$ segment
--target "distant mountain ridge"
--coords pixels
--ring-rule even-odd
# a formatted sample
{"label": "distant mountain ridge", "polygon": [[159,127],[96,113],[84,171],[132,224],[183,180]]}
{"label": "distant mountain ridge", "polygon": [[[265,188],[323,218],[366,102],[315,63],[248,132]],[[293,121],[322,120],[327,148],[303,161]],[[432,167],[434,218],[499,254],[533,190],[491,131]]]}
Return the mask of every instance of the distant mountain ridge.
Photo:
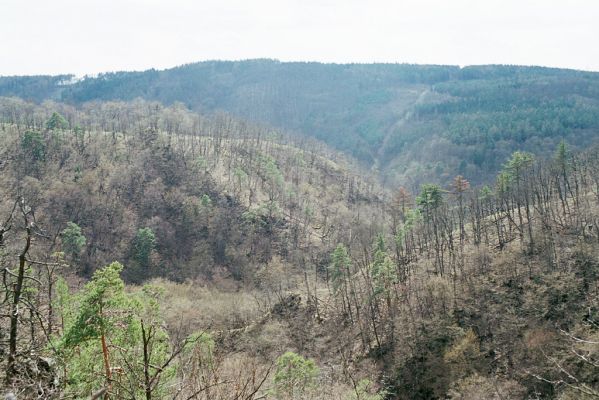
{"label": "distant mountain ridge", "polygon": [[489,65],[467,67],[431,65],[385,64],[325,64],[310,62],[281,62],[267,59],[242,61],[206,61],[164,70],[107,73],[74,81],[72,75],[16,77],[0,77],[0,96],[13,96],[40,102],[47,99],[76,104],[95,101],[146,99],[168,104],[181,102],[191,109],[203,112],[225,111],[239,117],[315,137],[353,156],[379,172],[387,182],[417,185],[425,181],[448,182],[455,174],[461,174],[475,182],[484,182],[494,175],[511,152],[523,149],[540,155],[549,154],[562,139],[575,147],[583,147],[594,141],[599,133],[599,73],[551,68]]}

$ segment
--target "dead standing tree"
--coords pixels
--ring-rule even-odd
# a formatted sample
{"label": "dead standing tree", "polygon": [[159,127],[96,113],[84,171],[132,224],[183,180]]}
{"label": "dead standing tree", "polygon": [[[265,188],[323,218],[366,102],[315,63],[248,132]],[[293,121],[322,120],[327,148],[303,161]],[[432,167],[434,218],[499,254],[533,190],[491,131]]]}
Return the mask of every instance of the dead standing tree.
{"label": "dead standing tree", "polygon": [[[30,264],[28,257],[34,236],[44,236],[36,224],[34,212],[21,196],[15,203],[9,216],[1,229],[2,233],[0,244],[4,247],[5,242],[4,234],[17,224],[17,217],[19,213],[23,223],[19,226],[24,235],[23,243],[18,253],[18,266],[16,272],[9,268],[10,263],[5,262],[2,269],[2,275],[4,290],[4,300],[2,304],[8,304],[9,311],[8,315],[9,324],[8,351],[6,365],[6,384],[10,385],[18,373],[17,360],[19,354],[18,347],[19,343],[18,339],[19,325],[22,319],[21,306],[24,300],[23,296],[26,290],[26,279],[39,283],[37,278],[27,275],[27,268]],[[27,301],[26,307],[33,313],[38,314],[37,310],[31,310],[34,305]]]}

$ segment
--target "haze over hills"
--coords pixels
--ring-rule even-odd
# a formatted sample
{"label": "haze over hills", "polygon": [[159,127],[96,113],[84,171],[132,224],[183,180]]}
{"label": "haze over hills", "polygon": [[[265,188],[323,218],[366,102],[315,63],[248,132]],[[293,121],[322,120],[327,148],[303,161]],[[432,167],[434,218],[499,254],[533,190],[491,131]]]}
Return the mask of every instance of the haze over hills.
{"label": "haze over hills", "polygon": [[586,0],[383,0],[379,1],[219,0],[23,0],[0,2],[2,53],[0,65],[0,400],[168,400],[599,400],[599,51],[599,3]]}
{"label": "haze over hills", "polygon": [[0,65],[0,400],[599,400],[599,51],[599,3],[586,0],[384,0],[373,2],[354,0],[301,1],[297,0],[22,0],[0,2],[2,54]]}
{"label": "haze over hills", "polygon": [[488,182],[514,150],[525,150],[542,155],[550,154],[562,139],[575,148],[583,148],[594,140],[599,132],[599,73],[538,67],[498,66],[494,65],[469,67],[395,64],[334,64],[283,62],[267,59],[242,61],[206,61],[160,71],[126,72],[108,73],[76,80],[71,76],[0,77],[0,96],[15,96],[40,102],[49,99],[74,104],[97,101],[144,99],[169,104],[181,102],[192,110],[206,113],[224,111],[245,119],[268,124],[296,133],[315,137],[355,157],[368,167],[378,171],[386,183],[414,186],[427,181],[445,184],[458,173],[477,183]]}
{"label": "haze over hills", "polygon": [[163,71],[123,72],[76,80],[72,76],[0,77],[0,294],[0,391],[24,398],[73,398],[227,400],[332,400],[527,399],[583,400],[599,398],[599,144],[592,145],[598,134],[599,85],[597,73],[530,67],[483,66],[475,67],[293,63],[258,60],[238,62],[205,62]]}

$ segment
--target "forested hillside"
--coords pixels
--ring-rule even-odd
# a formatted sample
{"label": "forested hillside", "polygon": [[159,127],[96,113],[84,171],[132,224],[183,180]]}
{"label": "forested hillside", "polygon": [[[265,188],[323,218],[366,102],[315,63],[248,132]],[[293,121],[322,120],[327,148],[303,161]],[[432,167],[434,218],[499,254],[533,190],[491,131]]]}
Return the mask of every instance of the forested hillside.
{"label": "forested hillside", "polygon": [[[225,115],[203,117],[176,106],[169,108],[147,102],[94,104],[82,110],[55,103],[54,108],[38,107],[12,98],[0,101],[0,116],[14,124],[3,125],[4,136],[1,153],[5,161],[2,179],[6,199],[22,196],[49,221],[48,234],[55,239],[68,221],[77,222],[87,237],[86,252],[77,255],[77,263],[87,277],[97,267],[114,260],[123,261],[131,268],[124,272],[133,282],[155,275],[181,281],[204,273],[210,277],[217,268],[239,280],[253,268],[277,255],[293,257],[299,252],[309,254],[315,240],[335,241],[356,217],[369,220],[370,210],[354,213],[364,204],[381,201],[382,192],[371,179],[358,174],[341,155],[329,151],[319,143],[291,138],[273,130],[252,125]],[[141,257],[136,244],[145,229],[151,231],[152,245]]]}
{"label": "forested hillside", "polygon": [[[319,142],[221,114],[194,114],[179,103],[168,107],[148,101],[86,103],[80,106],[49,102],[39,105],[12,98],[0,99],[0,256],[2,275],[0,314],[0,387],[22,398],[205,399],[535,399],[591,399],[599,397],[599,257],[599,149],[593,145],[580,152],[549,134],[545,144],[558,143],[542,157],[522,150],[507,152],[513,142],[504,137],[506,156],[496,151],[498,174],[484,186],[456,173],[446,184],[425,183],[413,191],[404,187],[383,188],[353,162]],[[472,122],[461,111],[468,99],[483,107],[479,79],[466,84],[438,83],[417,95],[416,104],[402,124],[415,127],[425,118],[452,126],[450,115],[462,115],[464,126]],[[526,110],[531,98],[523,94],[521,107],[501,106],[507,114]],[[462,99],[433,105],[425,98],[443,94]],[[462,129],[450,139],[465,145],[473,138]],[[592,86],[588,86],[580,103],[592,108]],[[586,124],[578,132],[592,132]],[[500,75],[494,68],[483,73]]]}
{"label": "forested hillside", "polygon": [[37,101],[51,99],[79,105],[91,101],[147,99],[169,104],[180,102],[194,111],[209,113],[220,110],[244,119],[267,124],[324,141],[333,147],[346,152],[377,172],[389,183],[399,183],[417,188],[420,183],[432,181],[447,185],[456,171],[477,183],[482,183],[496,175],[507,156],[519,149],[547,156],[563,138],[575,147],[584,149],[599,133],[599,73],[533,67],[489,66],[468,67],[391,64],[350,64],[284,63],[272,60],[252,60],[235,62],[203,62],[161,71],[127,72],[109,73],[74,81],[68,77],[0,77],[0,95],[20,97]]}

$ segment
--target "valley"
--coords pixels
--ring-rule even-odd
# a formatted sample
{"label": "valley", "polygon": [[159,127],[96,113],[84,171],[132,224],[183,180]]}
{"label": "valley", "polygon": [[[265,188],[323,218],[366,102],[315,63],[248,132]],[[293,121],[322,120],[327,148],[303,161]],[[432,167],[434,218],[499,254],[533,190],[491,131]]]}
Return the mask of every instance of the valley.
{"label": "valley", "polygon": [[[558,141],[554,147],[537,155],[519,149],[507,154],[493,179],[455,174],[441,183],[399,186],[381,178],[387,146],[396,137],[388,133],[380,140],[375,168],[318,140],[221,112],[201,114],[178,103],[169,106],[151,100],[97,101],[80,105],[50,101],[39,103],[4,97],[0,101],[0,237],[3,280],[0,327],[2,384],[21,398],[175,398],[198,399],[522,399],[527,398],[588,399],[597,397],[597,327],[599,255],[599,159],[596,145]],[[406,129],[435,94],[422,88],[413,91],[390,131]]]}

